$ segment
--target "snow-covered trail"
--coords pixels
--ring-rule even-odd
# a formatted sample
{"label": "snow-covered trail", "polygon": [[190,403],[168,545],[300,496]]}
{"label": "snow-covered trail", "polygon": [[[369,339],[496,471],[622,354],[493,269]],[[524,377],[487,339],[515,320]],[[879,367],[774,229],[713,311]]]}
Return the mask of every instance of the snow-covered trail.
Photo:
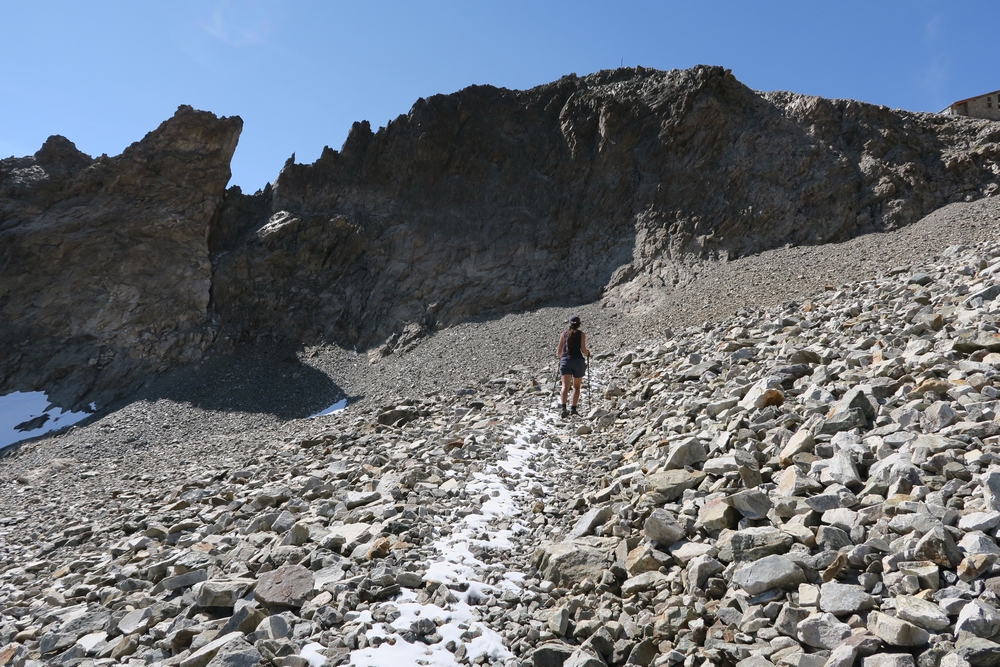
{"label": "snow-covered trail", "polygon": [[[504,563],[525,561],[524,552],[535,548],[527,538],[533,516],[532,506],[565,483],[565,476],[576,464],[580,451],[573,433],[583,419],[563,420],[558,416],[557,393],[545,393],[510,417],[493,444],[497,458],[465,484],[469,499],[479,498],[480,506],[458,509],[449,516],[435,516],[435,527],[442,535],[430,545],[436,556],[424,575],[424,581],[447,584],[456,601],[444,607],[429,603],[419,603],[417,591],[404,589],[393,603],[392,619],[374,623],[370,612],[362,612],[353,622],[366,624],[367,646],[351,651],[350,664],[359,667],[397,667],[403,664],[457,666],[460,659],[473,662],[482,655],[492,664],[516,663],[519,657],[512,654],[502,635],[482,621],[479,605],[506,592],[520,597],[526,574],[508,568]],[[406,640],[404,636],[417,629],[422,619],[431,619],[441,640],[430,643]],[[486,563],[478,554],[486,552],[500,556]],[[598,384],[592,376],[590,391],[597,391]],[[542,457],[548,462],[544,467],[534,465]],[[302,654],[310,658],[309,647]]]}

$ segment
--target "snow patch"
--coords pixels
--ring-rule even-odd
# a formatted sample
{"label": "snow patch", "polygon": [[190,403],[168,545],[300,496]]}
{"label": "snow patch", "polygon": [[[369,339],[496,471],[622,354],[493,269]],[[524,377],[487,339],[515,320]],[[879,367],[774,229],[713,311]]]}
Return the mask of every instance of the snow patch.
{"label": "snow patch", "polygon": [[[547,426],[541,418],[526,418],[505,431],[505,459],[475,475],[465,489],[472,496],[484,497],[478,511],[446,519],[452,532],[431,544],[437,556],[424,575],[424,581],[447,583],[458,601],[445,609],[433,604],[419,604],[413,591],[404,589],[393,603],[401,615],[390,623],[380,623],[366,630],[369,647],[351,651],[350,664],[356,667],[397,667],[401,665],[460,665],[446,646],[452,640],[457,645],[466,644],[466,661],[475,661],[480,655],[494,661],[513,657],[499,634],[478,620],[479,613],[474,606],[491,595],[499,595],[505,590],[520,592],[526,575],[519,572],[508,572],[501,563],[487,564],[474,554],[483,550],[509,550],[516,546],[512,538],[528,529],[514,519],[523,513],[522,506],[531,501],[531,488],[537,484],[530,469],[530,460],[544,451],[543,441]],[[416,641],[409,643],[403,637],[418,618],[438,619],[437,632],[442,639],[432,644]],[[484,573],[500,571],[500,581],[495,585],[485,583]],[[497,527],[500,522],[506,522],[507,528]]]}
{"label": "snow patch", "polygon": [[[86,418],[91,412],[75,412],[63,410],[51,404],[44,392],[14,392],[0,397],[0,450],[28,438],[32,438],[76,423]],[[93,403],[89,408],[92,413],[95,409]]]}
{"label": "snow patch", "polygon": [[325,409],[309,417],[310,419],[315,417],[326,416],[344,410],[347,406],[347,399],[344,398]]}

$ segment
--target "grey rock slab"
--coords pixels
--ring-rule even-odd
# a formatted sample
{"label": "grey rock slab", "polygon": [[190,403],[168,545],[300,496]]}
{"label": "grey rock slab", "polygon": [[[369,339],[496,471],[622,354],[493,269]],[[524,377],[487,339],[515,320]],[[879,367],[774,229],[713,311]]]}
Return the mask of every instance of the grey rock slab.
{"label": "grey rock slab", "polygon": [[260,652],[253,646],[241,639],[236,639],[222,646],[211,660],[207,663],[206,667],[254,667],[259,664],[262,659]]}
{"label": "grey rock slab", "polygon": [[828,464],[820,470],[819,478],[821,483],[828,486],[834,484],[860,489],[863,485],[859,474],[852,458],[848,452],[841,450],[834,453],[833,457],[824,463]]}
{"label": "grey rock slab", "polygon": [[653,511],[643,524],[643,530],[647,539],[664,548],[668,548],[685,537],[685,529],[679,525],[670,512],[658,508]]}
{"label": "grey rock slab", "polygon": [[733,583],[751,595],[755,595],[773,588],[780,588],[786,590],[790,590],[805,582],[805,575],[801,568],[790,559],[781,555],[771,555],[739,567],[733,576]]}
{"label": "grey rock slab", "polygon": [[971,667],[971,663],[970,663],[956,652],[952,651],[942,656],[938,667]]}
{"label": "grey rock slab", "polygon": [[1000,511],[990,510],[991,511],[971,512],[960,517],[958,524],[959,529],[964,532],[979,531],[988,531],[996,527],[1000,521]]}
{"label": "grey rock slab", "polygon": [[752,655],[736,663],[736,667],[773,667],[774,663],[773,663],[761,655]]}
{"label": "grey rock slab", "polygon": [[120,619],[117,626],[117,630],[120,634],[127,635],[144,632],[149,625],[149,621],[152,616],[153,610],[149,607],[145,607],[128,612],[125,616]]}
{"label": "grey rock slab", "polygon": [[907,595],[898,595],[894,599],[897,616],[918,626],[933,632],[939,632],[947,628],[951,623],[948,614],[937,604],[921,598]]}
{"label": "grey rock slab", "polygon": [[588,535],[592,534],[594,529],[606,523],[611,517],[613,512],[612,505],[606,504],[604,505],[590,508],[576,523],[567,535],[567,539],[571,540]]}
{"label": "grey rock slab", "polygon": [[345,553],[349,553],[362,544],[369,542],[377,530],[373,524],[359,522],[337,526],[330,526],[326,535],[320,544],[325,548],[335,550],[341,550]]}
{"label": "grey rock slab", "polygon": [[739,469],[739,465],[734,454],[733,455],[719,456],[710,458],[703,463],[702,470],[706,473],[713,476],[721,477],[730,472],[734,472]]}
{"label": "grey rock slab", "polygon": [[670,445],[664,463],[664,468],[668,470],[684,468],[707,460],[708,454],[706,447],[699,438],[689,437]]}
{"label": "grey rock slab", "polygon": [[708,578],[724,570],[725,566],[717,560],[706,554],[691,559],[685,570],[685,579],[688,585],[687,589],[689,592],[694,589],[703,587]]}
{"label": "grey rock slab", "polygon": [[180,661],[180,667],[205,667],[216,655],[222,648],[233,642],[239,642],[246,643],[242,632],[233,632],[216,638],[199,648],[190,655]]}
{"label": "grey rock slab", "polygon": [[220,636],[234,632],[239,632],[247,634],[253,631],[265,617],[264,612],[256,606],[256,602],[251,603],[241,602],[234,607],[233,615],[229,617],[225,624],[219,631]]}
{"label": "grey rock slab", "polygon": [[41,655],[47,655],[67,648],[73,645],[77,640],[79,636],[73,633],[50,631],[41,638],[38,649]]}
{"label": "grey rock slab", "polygon": [[267,608],[299,608],[314,594],[314,584],[313,573],[300,565],[281,566],[282,567],[260,575],[254,594],[255,599]]}
{"label": "grey rock slab", "polygon": [[628,579],[621,585],[622,597],[629,597],[639,592],[647,590],[663,588],[669,584],[669,579],[666,575],[657,571],[649,571]]}
{"label": "grey rock slab", "polygon": [[207,580],[196,584],[193,589],[199,607],[209,607],[232,608],[239,599],[243,597],[257,585],[256,579],[240,578],[227,580]]}
{"label": "grey rock slab", "polygon": [[274,614],[267,617],[260,622],[255,629],[255,633],[259,636],[268,639],[282,639],[290,637],[291,633],[291,628],[288,622],[283,615]]}
{"label": "grey rock slab", "polygon": [[936,433],[946,427],[958,421],[958,416],[956,412],[948,402],[942,401],[937,401],[929,407],[924,410],[923,417],[924,428],[927,432]]}
{"label": "grey rock slab", "polygon": [[930,635],[927,631],[905,620],[893,617],[883,613],[876,611],[869,614],[868,621],[868,631],[891,646],[922,646],[928,643]]}
{"label": "grey rock slab", "polygon": [[738,521],[739,515],[732,507],[725,502],[723,497],[710,497],[698,511],[698,515],[695,524],[696,529],[709,533],[714,533],[726,529],[734,528]]}
{"label": "grey rock slab", "polygon": [[553,634],[560,637],[565,635],[570,617],[570,613],[568,607],[558,607],[549,614],[547,621],[547,626]]}
{"label": "grey rock slab", "polygon": [[[313,572],[314,586],[315,590],[321,590],[342,580],[345,576],[345,572],[339,564],[334,566],[325,567]],[[417,577],[415,585],[411,582],[411,586],[415,587],[420,585],[420,575],[413,573],[404,573],[407,574],[412,574]]]}
{"label": "grey rock slab", "polygon": [[805,499],[805,503],[814,511],[821,513],[828,511],[844,508],[852,508],[857,502],[857,498],[853,492],[841,485],[830,485],[823,493]]}
{"label": "grey rock slab", "polygon": [[858,654],[858,648],[846,642],[842,642],[833,649],[825,663],[824,667],[853,667]]}
{"label": "grey rock slab", "polygon": [[839,616],[853,614],[869,610],[875,606],[875,599],[860,586],[838,583],[833,581],[822,584],[820,595],[820,610]]}
{"label": "grey rock slab", "polygon": [[108,632],[102,631],[98,631],[79,638],[73,647],[78,651],[82,651],[86,655],[94,655],[99,649],[104,647],[107,643]]}
{"label": "grey rock slab", "polygon": [[821,428],[821,433],[826,434],[832,434],[857,428],[865,428],[868,424],[863,410],[856,408],[845,408],[836,407],[829,416],[825,419]]}
{"label": "grey rock slab", "polygon": [[562,667],[569,658],[574,653],[574,647],[568,644],[561,642],[547,642],[537,646],[531,653],[531,658],[533,667]]}
{"label": "grey rock slab", "polygon": [[363,492],[365,491],[352,491],[347,494],[343,500],[348,509],[353,509],[367,505],[381,499],[381,493],[377,491]]}
{"label": "grey rock slab", "polygon": [[563,667],[607,667],[606,663],[598,652],[588,647],[580,647],[573,652],[563,665]]}
{"label": "grey rock slab", "polygon": [[75,644],[80,637],[105,630],[111,621],[111,615],[109,611],[97,608],[70,619],[56,630],[45,633],[42,637],[39,644],[39,651],[44,655],[63,650]]}
{"label": "grey rock slab", "polygon": [[955,645],[955,653],[974,667],[997,667],[1000,663],[1000,644],[989,640],[970,635],[959,637]]}
{"label": "grey rock slab", "polygon": [[296,522],[296,516],[284,509],[271,524],[271,529],[275,532],[281,534],[287,532]]}
{"label": "grey rock slab", "polygon": [[838,508],[824,511],[820,520],[824,523],[841,529],[847,531],[851,530],[858,525],[858,513],[850,509],[844,508]]}
{"label": "grey rock slab", "polygon": [[992,469],[982,475],[981,480],[981,485],[988,509],[1000,510],[1000,470]]}
{"label": "grey rock slab", "polygon": [[543,544],[535,551],[533,562],[539,571],[539,576],[560,586],[570,586],[587,578],[597,582],[610,561],[618,540],[589,537],[585,537],[576,540]]}
{"label": "grey rock slab", "polygon": [[718,554],[718,549],[712,544],[705,542],[690,542],[685,540],[676,543],[669,548],[668,552],[677,564],[684,567],[694,558],[704,555],[708,555],[713,556]]}
{"label": "grey rock slab", "polygon": [[812,452],[815,446],[813,434],[808,429],[799,429],[788,441],[779,453],[779,461],[784,465],[791,465],[794,455],[807,452]]}
{"label": "grey rock slab", "polygon": [[654,473],[646,478],[646,486],[648,490],[662,495],[667,502],[675,500],[681,496],[685,490],[698,487],[707,475],[700,471],[690,471],[681,469],[663,471]]}
{"label": "grey rock slab", "polygon": [[796,635],[799,641],[814,648],[833,649],[851,634],[851,628],[845,623],[839,621],[833,614],[823,612],[810,615],[799,623],[796,629]]}
{"label": "grey rock slab", "polygon": [[[396,583],[402,587],[411,588],[417,588],[421,586],[423,582],[423,575],[418,572],[399,571],[396,576]],[[341,570],[341,578],[343,575],[343,570]]]}
{"label": "grey rock slab", "polygon": [[769,555],[778,555],[787,553],[794,542],[794,537],[772,526],[757,526],[731,532],[720,536],[718,541],[719,551],[719,558],[724,561],[730,561],[741,562],[754,561]]}
{"label": "grey rock slab", "polygon": [[884,653],[866,657],[863,659],[863,667],[915,667],[915,662],[913,656],[907,653]]}
{"label": "grey rock slab", "polygon": [[773,506],[770,500],[766,494],[756,489],[747,489],[727,497],[725,502],[737,510],[746,518],[752,520],[764,519]]}
{"label": "grey rock slab", "polygon": [[967,555],[982,554],[991,554],[1000,555],[1000,546],[998,546],[995,539],[984,533],[979,531],[967,532],[963,537],[956,545]]}
{"label": "grey rock slab", "polygon": [[797,629],[800,623],[810,616],[814,610],[806,609],[787,604],[782,606],[780,612],[775,620],[774,627],[778,632],[787,637],[797,638]]}
{"label": "grey rock slab", "polygon": [[172,591],[193,586],[208,579],[207,571],[203,569],[196,569],[177,575],[167,577],[159,582],[158,587],[162,590]]}
{"label": "grey rock slab", "polygon": [[1000,633],[1000,612],[991,605],[981,600],[973,600],[962,608],[955,623],[955,633],[957,634],[965,632],[984,639],[989,639]]}
{"label": "grey rock slab", "polygon": [[931,528],[926,533],[918,542],[915,548],[914,554],[917,559],[928,560],[946,568],[954,568],[962,561],[963,555],[956,545],[950,532],[939,525]]}

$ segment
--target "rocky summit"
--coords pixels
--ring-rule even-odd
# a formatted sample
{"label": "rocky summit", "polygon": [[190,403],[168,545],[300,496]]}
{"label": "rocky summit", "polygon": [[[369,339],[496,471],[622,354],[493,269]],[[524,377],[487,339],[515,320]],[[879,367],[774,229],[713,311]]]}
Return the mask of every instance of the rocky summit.
{"label": "rocky summit", "polygon": [[[192,313],[184,328],[158,330],[157,341],[203,336],[129,357],[117,352],[80,369],[93,391],[122,396],[73,428],[11,447],[0,461],[0,666],[159,666],[486,665],[490,667],[987,667],[1000,664],[1000,209],[995,193],[998,125],[745,89],[722,69],[699,68],[688,72],[617,71],[518,92],[478,88],[417,103],[411,115],[374,134],[357,126],[341,153],[328,152],[314,165],[287,164],[274,185],[256,196],[217,193],[240,123],[185,109],[138,145],[174,150],[202,173],[191,181],[134,147],[118,158],[90,159],[58,139],[33,158],[3,162],[3,233],[24,241],[78,217],[80,238],[67,234],[65,252],[119,214],[93,203],[130,183],[170,182],[177,199],[149,202],[131,190],[129,206],[147,206],[148,218],[124,218],[119,252],[144,225],[199,235],[185,252],[192,274],[157,287],[170,295],[161,313]],[[658,201],[678,208],[742,201],[740,192],[708,187],[718,165],[740,166],[728,180],[775,178],[772,215],[744,229],[709,217],[655,225],[613,281],[594,267],[604,292],[534,309],[572,280],[549,265],[559,234],[536,212],[563,181],[587,196],[567,221],[584,251],[609,263],[626,223],[667,209],[634,207],[655,175],[673,195]],[[579,415],[561,419],[555,385],[554,344],[569,314],[581,314],[592,352]],[[506,272],[469,260],[431,286],[415,278],[492,224],[498,241],[468,251],[491,262],[510,252],[518,209],[538,230],[522,247],[539,249],[534,262],[509,254]],[[58,352],[66,342],[55,335],[19,341],[5,381],[43,386],[94,342],[85,336],[61,358],[38,365],[32,345]],[[33,281],[49,284],[27,264],[20,289],[3,293],[5,310],[22,303],[26,333],[69,292],[27,298]],[[883,202],[859,218],[857,203],[873,193],[838,182],[840,172],[878,174]],[[129,308],[88,304],[86,312],[137,318],[158,298],[151,279]],[[546,295],[484,289],[544,269]],[[109,351],[141,326],[139,319],[92,325]],[[412,294],[443,295],[433,320],[407,320]],[[766,150],[764,127],[787,149],[738,158],[720,135]],[[553,163],[550,171],[503,168],[528,146]],[[510,191],[482,188],[478,199],[457,194],[476,176],[522,183]],[[571,159],[549,157],[545,122],[561,129]],[[780,131],[796,118],[810,123],[786,146]],[[49,267],[66,278],[87,268],[82,260]],[[700,136],[720,161],[698,163]],[[830,163],[807,145],[843,148]],[[719,232],[699,242],[689,232],[700,224]],[[627,197],[599,180],[618,173]],[[633,172],[600,156],[634,157]],[[199,213],[169,219],[177,201]],[[472,210],[497,213],[478,227]],[[852,172],[849,146],[866,167]],[[603,215],[603,229],[582,224]]]}

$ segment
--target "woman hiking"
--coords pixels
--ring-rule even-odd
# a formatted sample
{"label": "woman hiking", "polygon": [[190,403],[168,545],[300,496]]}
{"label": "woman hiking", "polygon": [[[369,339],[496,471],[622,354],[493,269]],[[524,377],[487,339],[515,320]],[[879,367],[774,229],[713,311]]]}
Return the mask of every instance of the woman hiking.
{"label": "woman hiking", "polygon": [[[570,414],[577,415],[577,405],[579,401],[582,379],[587,369],[587,364],[590,354],[586,344],[586,335],[580,329],[581,321],[578,316],[572,316],[569,321],[567,329],[561,334],[557,349],[557,356],[559,360],[559,373],[561,377],[562,385],[560,402],[562,418],[567,418]],[[572,382],[573,394],[571,410],[567,410],[567,398]]]}

